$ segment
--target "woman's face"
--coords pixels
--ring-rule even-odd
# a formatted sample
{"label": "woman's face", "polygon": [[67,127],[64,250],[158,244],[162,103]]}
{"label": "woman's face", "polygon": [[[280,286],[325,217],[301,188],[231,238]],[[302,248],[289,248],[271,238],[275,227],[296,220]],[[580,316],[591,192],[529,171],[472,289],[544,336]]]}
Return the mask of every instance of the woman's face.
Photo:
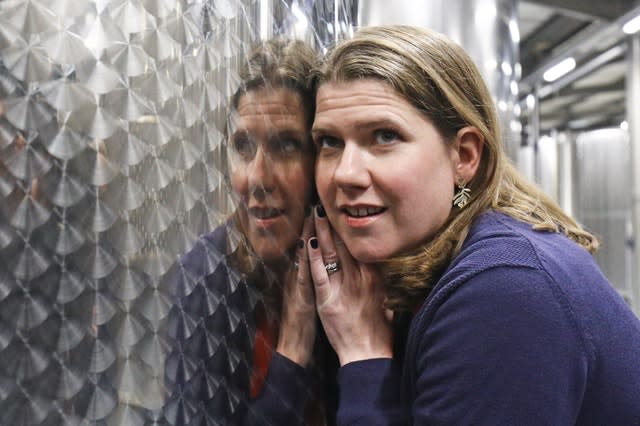
{"label": "woman's face", "polygon": [[385,83],[371,78],[352,82],[323,84],[318,90],[315,120],[312,133],[319,150],[316,166],[316,183],[319,195],[331,223],[355,259],[362,262],[377,262],[414,247],[432,238],[444,224],[451,210],[456,175],[457,153],[443,138],[427,118]]}
{"label": "woman's face", "polygon": [[253,249],[265,261],[279,260],[295,243],[301,231],[307,205],[312,192],[313,152],[304,107],[300,96],[294,90],[283,88],[270,89],[262,88],[247,92],[239,99],[237,110],[233,112],[230,121],[230,159],[232,188],[240,198],[239,220]]}

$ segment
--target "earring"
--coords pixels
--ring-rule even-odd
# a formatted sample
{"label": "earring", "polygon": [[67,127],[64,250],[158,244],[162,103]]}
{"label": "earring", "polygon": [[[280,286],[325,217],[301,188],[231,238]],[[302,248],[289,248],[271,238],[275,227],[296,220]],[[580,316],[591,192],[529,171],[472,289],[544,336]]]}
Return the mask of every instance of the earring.
{"label": "earring", "polygon": [[466,183],[463,179],[459,179],[456,185],[457,185],[458,189],[453,198],[453,205],[461,209],[465,207],[471,197],[471,190],[468,188],[466,188]]}

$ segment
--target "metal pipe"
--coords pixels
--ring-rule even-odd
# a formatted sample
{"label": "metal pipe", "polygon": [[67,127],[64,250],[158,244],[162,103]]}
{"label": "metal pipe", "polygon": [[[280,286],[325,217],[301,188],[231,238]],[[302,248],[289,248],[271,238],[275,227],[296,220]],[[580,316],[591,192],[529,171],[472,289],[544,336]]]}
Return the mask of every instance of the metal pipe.
{"label": "metal pipe", "polygon": [[557,49],[556,52],[520,82],[522,86],[531,87],[542,80],[543,73],[552,65],[567,57],[573,57],[578,64],[597,49],[596,47],[604,40],[611,40],[611,46],[616,44],[628,36],[620,30],[625,22],[636,16],[640,15],[640,5],[609,24],[598,23]]}
{"label": "metal pipe", "polygon": [[640,35],[635,35],[629,39],[627,86],[627,119],[630,139],[631,159],[631,180],[630,184],[631,190],[632,233],[628,240],[631,246],[633,255],[632,268],[633,268],[631,288],[632,296],[632,306],[636,313],[640,315]]}
{"label": "metal pipe", "polygon": [[627,44],[621,44],[613,47],[598,55],[592,59],[580,66],[574,71],[566,75],[554,82],[540,87],[539,92],[539,97],[542,99],[558,91],[608,63],[624,55],[627,50]]}

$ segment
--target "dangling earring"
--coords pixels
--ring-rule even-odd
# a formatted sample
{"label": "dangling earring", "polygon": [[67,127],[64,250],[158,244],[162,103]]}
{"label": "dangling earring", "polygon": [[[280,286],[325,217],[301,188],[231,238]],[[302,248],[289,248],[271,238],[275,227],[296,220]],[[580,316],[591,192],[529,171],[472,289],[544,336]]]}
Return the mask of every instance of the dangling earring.
{"label": "dangling earring", "polygon": [[471,190],[468,188],[466,188],[466,183],[464,179],[460,178],[457,183],[458,191],[454,194],[453,201],[453,205],[461,209],[466,206],[471,196]]}

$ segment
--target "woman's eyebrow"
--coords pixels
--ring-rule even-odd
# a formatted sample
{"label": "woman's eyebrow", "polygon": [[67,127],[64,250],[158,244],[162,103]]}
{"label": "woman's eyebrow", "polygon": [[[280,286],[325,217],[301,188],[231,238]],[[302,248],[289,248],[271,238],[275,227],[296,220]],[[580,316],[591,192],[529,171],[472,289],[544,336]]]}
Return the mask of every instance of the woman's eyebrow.
{"label": "woman's eyebrow", "polygon": [[[358,120],[354,122],[349,125],[350,128],[356,128],[360,130],[367,130],[388,127],[396,127],[401,124],[390,118],[379,118]],[[338,127],[331,124],[327,126],[320,126],[311,128],[311,133],[314,134],[331,133],[336,131]]]}
{"label": "woman's eyebrow", "polygon": [[235,129],[230,135],[230,139],[232,140],[239,137],[248,137],[250,136],[250,132],[246,129]]}
{"label": "woman's eyebrow", "polygon": [[274,131],[270,132],[269,133],[270,136],[274,135],[285,136],[291,136],[298,137],[302,136],[308,132],[305,130],[293,128],[287,128],[285,129],[274,129]]}

